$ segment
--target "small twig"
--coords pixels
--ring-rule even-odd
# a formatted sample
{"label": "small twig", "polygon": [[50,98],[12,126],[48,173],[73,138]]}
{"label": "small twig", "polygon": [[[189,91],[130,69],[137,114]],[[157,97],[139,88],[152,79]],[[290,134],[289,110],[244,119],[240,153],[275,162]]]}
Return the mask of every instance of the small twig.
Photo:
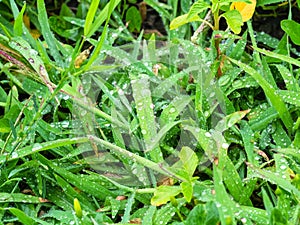
{"label": "small twig", "polygon": [[208,26],[213,30],[214,30],[214,28],[212,24],[210,22],[212,19],[211,15],[211,11],[210,9],[203,20],[201,18],[202,23],[201,24],[198,28],[194,33],[192,37],[191,36],[191,40],[194,44],[195,43],[199,34]]}

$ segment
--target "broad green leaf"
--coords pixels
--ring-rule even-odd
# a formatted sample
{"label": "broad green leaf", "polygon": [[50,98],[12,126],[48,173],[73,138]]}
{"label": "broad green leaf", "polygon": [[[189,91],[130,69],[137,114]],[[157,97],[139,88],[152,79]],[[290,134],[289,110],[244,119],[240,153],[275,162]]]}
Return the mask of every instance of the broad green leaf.
{"label": "broad green leaf", "polygon": [[287,34],[296,45],[300,45],[300,35],[299,37],[300,29],[300,24],[293,20],[282,20],[281,23],[281,27]]}
{"label": "broad green leaf", "polygon": [[210,6],[207,2],[206,2],[203,0],[199,0],[193,4],[190,9],[188,13],[187,19],[194,18],[192,17],[196,16],[205,10],[211,7]]}
{"label": "broad green leaf", "polygon": [[241,27],[243,24],[243,20],[241,15],[239,11],[237,10],[230,10],[221,15],[221,16],[225,18],[227,23],[229,27],[235,34],[239,34],[241,31]]}
{"label": "broad green leaf", "polygon": [[163,186],[159,186],[154,193],[154,195],[151,199],[151,204],[155,206],[159,206],[165,204],[169,201],[171,197],[175,197],[177,195],[181,192],[181,187],[179,186],[169,186],[161,185]]}
{"label": "broad green leaf", "polygon": [[205,225],[208,223],[204,223],[207,221],[205,221],[208,215],[207,214],[206,207],[205,209],[206,204],[199,204],[195,206],[188,215],[186,219],[186,224],[194,224],[201,225]]}
{"label": "broad green leaf", "polygon": [[196,21],[201,21],[200,17],[197,15],[196,15],[192,17],[188,18],[188,14],[184,14],[184,15],[179,16],[172,20],[170,24],[170,30],[172,30],[176,29],[181,26],[188,23]]}
{"label": "broad green leaf", "polygon": [[191,179],[198,165],[198,158],[196,154],[191,148],[184,146],[181,150],[179,154],[179,157],[181,161],[183,167],[186,171],[190,177]]}
{"label": "broad green leaf", "polygon": [[139,11],[135,6],[131,6],[126,12],[126,22],[128,22],[128,28],[130,32],[140,32],[141,27],[142,23],[142,18]]}
{"label": "broad green leaf", "polygon": [[180,185],[182,189],[181,191],[183,194],[187,202],[190,202],[192,198],[193,194],[193,184],[191,182],[187,181],[183,182]]}

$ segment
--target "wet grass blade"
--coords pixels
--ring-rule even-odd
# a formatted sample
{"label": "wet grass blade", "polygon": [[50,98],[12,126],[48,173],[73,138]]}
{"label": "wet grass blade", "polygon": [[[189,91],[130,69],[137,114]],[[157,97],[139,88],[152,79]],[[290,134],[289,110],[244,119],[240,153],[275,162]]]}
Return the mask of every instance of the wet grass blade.
{"label": "wet grass blade", "polygon": [[[149,80],[147,76],[139,77],[135,77],[137,76],[132,74],[131,77],[132,81],[131,82],[134,100],[136,105],[137,112],[137,116],[139,121],[139,124],[145,145],[146,149],[150,149],[150,146],[152,146],[152,140],[156,139],[157,133],[157,127],[153,110],[154,106],[152,100]],[[157,162],[161,162],[163,159],[161,151],[159,147],[150,150],[148,153],[153,161]]]}
{"label": "wet grass blade", "polygon": [[300,67],[300,61],[289,56],[284,55],[275,53],[267,50],[262,49],[257,47],[253,47],[253,49],[263,54],[273,58],[279,59],[280,61],[284,61],[288,63],[290,63],[296,66]]}
{"label": "wet grass blade", "polygon": [[[251,168],[252,171],[253,169],[253,173],[251,173],[251,176],[254,177],[260,178],[264,180],[268,181],[274,184],[279,186],[284,189],[290,193],[292,193],[296,196],[300,196],[300,191],[294,186],[285,178],[280,177],[274,174],[273,172],[257,168],[250,164],[248,164],[249,168]],[[298,200],[299,202],[299,199]]]}
{"label": "wet grass blade", "polygon": [[[81,138],[76,138],[60,139],[53,141],[46,142],[40,143],[34,143],[33,145],[27,146],[18,150],[11,158],[8,158],[8,160],[11,160],[24,157],[28,155],[42,151],[59,147],[66,146],[74,144],[83,143],[88,142],[88,138],[84,137],[79,137]],[[5,155],[1,155],[0,158],[0,162],[2,163],[6,161],[7,159]]]}
{"label": "wet grass blade", "polygon": [[47,14],[45,6],[45,2],[43,0],[39,0],[37,1],[38,15],[38,20],[40,24],[42,34],[45,40],[46,41],[52,56],[59,65],[62,66],[63,62],[62,57],[57,46],[57,45],[61,45],[60,44],[54,36],[54,35],[50,29],[50,26],[49,26]]}
{"label": "wet grass blade", "polygon": [[241,68],[247,73],[253,77],[256,81],[262,88],[264,91],[265,95],[269,98],[272,105],[277,111],[287,130],[291,133],[291,129],[293,125],[293,121],[290,113],[287,107],[282,99],[278,94],[274,88],[266,81],[258,71],[248,65],[230,58],[228,59]]}

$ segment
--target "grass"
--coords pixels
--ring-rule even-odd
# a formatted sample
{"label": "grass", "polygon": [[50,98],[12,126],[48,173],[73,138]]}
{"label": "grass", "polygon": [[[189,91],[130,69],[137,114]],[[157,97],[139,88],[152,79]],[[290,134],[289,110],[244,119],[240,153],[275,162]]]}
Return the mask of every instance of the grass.
{"label": "grass", "polygon": [[[299,60],[291,55],[300,55],[285,34],[281,40],[253,30],[251,20],[246,23],[241,34],[232,34],[228,29],[211,31],[205,28],[201,34],[192,35],[201,23],[196,21],[173,30],[169,29],[170,22],[177,16],[187,13],[191,4],[186,2],[170,1],[173,11],[168,4],[151,1],[144,1],[161,15],[167,33],[165,37],[148,36],[136,27],[127,28],[124,22],[129,5],[125,2],[111,1],[104,5],[97,1],[79,2],[74,11],[64,2],[60,10],[49,14],[50,7],[46,7],[44,1],[23,3],[12,1],[1,1],[0,34],[0,68],[1,72],[0,105],[2,115],[0,119],[0,224],[132,224],[153,225],[172,224],[176,225],[191,224],[288,224],[293,225],[300,224],[300,190],[299,73]],[[219,52],[215,48],[215,37],[219,38]],[[197,44],[188,41],[192,37]],[[205,8],[202,17],[208,12]],[[262,43],[268,50],[261,48]]]}

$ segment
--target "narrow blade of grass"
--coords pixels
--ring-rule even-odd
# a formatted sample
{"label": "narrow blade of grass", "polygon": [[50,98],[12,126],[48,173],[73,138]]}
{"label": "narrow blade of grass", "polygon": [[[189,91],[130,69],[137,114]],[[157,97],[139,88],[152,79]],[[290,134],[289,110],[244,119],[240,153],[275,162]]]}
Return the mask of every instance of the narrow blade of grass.
{"label": "narrow blade of grass", "polygon": [[261,53],[270,57],[278,59],[282,61],[284,61],[288,63],[290,63],[296,66],[300,67],[300,61],[289,56],[279,54],[266,50],[256,47],[253,47],[253,49]]}
{"label": "narrow blade of grass", "polygon": [[56,40],[56,39],[50,28],[48,21],[47,12],[46,13],[45,3],[43,0],[39,0],[37,1],[38,15],[38,20],[41,26],[41,31],[45,40],[46,41],[51,53],[51,54],[57,63],[62,66],[63,62],[62,57],[58,49],[57,45],[61,44]]}
{"label": "narrow blade of grass", "polygon": [[253,77],[262,88],[264,91],[265,95],[269,98],[271,103],[273,106],[277,111],[287,130],[291,133],[291,130],[293,125],[293,121],[290,113],[287,107],[282,99],[277,93],[275,89],[263,78],[259,72],[250,66],[236,60],[230,58],[228,59],[241,68],[246,72]]}
{"label": "narrow blade of grass", "polygon": [[29,216],[25,214],[26,213],[20,210],[21,209],[14,208],[10,208],[9,210],[12,214],[16,216],[21,223],[25,225],[37,225],[37,223]]}
{"label": "narrow blade of grass", "polygon": [[116,7],[121,1],[122,0],[115,0],[111,1],[105,6],[97,17],[94,21],[95,21],[90,30],[87,34],[86,37],[88,38],[92,36],[100,27],[106,19],[110,17],[110,14]]}
{"label": "narrow blade of grass", "polygon": [[[132,82],[131,81],[133,95],[137,110],[137,115],[139,123],[145,144],[147,150],[152,144],[152,140],[156,139],[157,131],[157,126],[155,120],[154,112],[153,110],[154,106],[152,100],[150,86],[147,76],[144,76],[140,78],[133,74],[129,76],[131,76]],[[161,162],[163,159],[161,151],[159,147],[157,147],[148,152],[152,160],[156,162]]]}
{"label": "narrow blade of grass", "polygon": [[[88,138],[84,137],[79,137],[81,138],[76,138],[60,139],[52,141],[40,143],[34,143],[33,145],[27,146],[18,150],[15,154],[13,154],[11,158],[8,158],[8,160],[11,160],[24,157],[31,154],[50,149],[59,147],[64,146],[75,144],[88,142]],[[2,163],[6,161],[6,157],[8,156],[2,155],[0,157],[0,162]]]}
{"label": "narrow blade of grass", "polygon": [[84,30],[84,36],[88,36],[86,35],[90,32],[92,24],[94,20],[96,12],[98,8],[98,6],[100,2],[99,0],[92,0],[91,5],[90,3],[89,9],[87,15],[85,19]]}

